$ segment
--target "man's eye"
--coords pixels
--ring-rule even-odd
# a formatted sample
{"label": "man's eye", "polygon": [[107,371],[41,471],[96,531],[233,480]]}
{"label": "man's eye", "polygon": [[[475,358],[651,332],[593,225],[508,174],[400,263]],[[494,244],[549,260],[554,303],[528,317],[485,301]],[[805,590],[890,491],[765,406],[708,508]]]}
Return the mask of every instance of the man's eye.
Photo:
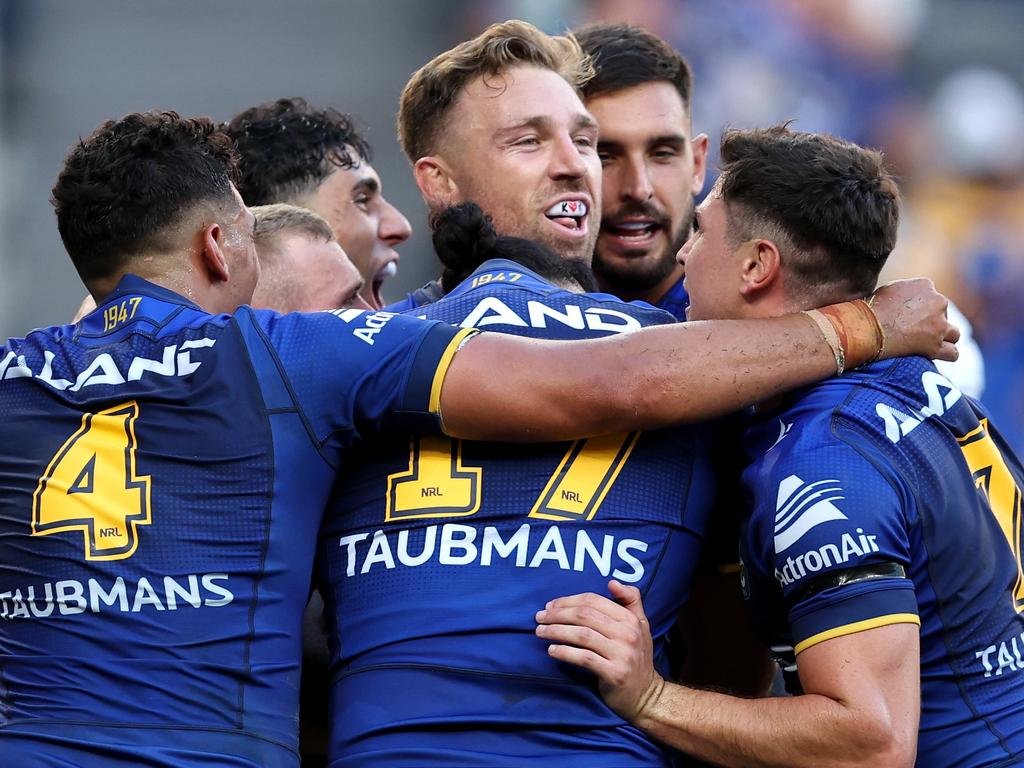
{"label": "man's eye", "polygon": [[536,137],[525,137],[516,141],[515,144],[517,146],[535,146],[539,144],[539,139]]}
{"label": "man's eye", "polygon": [[594,143],[590,137],[584,136],[580,136],[575,139],[576,144],[579,146],[588,147],[592,147]]}

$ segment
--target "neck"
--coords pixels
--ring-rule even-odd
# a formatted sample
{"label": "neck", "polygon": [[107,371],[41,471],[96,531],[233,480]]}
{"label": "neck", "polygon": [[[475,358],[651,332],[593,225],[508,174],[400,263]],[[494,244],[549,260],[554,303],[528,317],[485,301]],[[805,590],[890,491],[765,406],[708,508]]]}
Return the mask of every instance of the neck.
{"label": "neck", "polygon": [[[97,302],[101,302],[113,291],[124,276],[131,274],[187,298],[205,311],[215,314],[226,311],[233,311],[235,307],[225,308],[222,299],[211,284],[202,280],[203,271],[190,259],[182,259],[181,254],[157,253],[149,253],[128,259],[125,268],[108,277],[91,281],[87,286],[91,294]],[[172,269],[156,267],[173,265]]]}

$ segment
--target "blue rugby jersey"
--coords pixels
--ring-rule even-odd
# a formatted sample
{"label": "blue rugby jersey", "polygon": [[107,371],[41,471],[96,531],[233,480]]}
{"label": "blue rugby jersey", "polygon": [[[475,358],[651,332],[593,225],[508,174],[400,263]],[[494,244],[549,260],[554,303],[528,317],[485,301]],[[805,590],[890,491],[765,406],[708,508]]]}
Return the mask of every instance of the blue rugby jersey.
{"label": "blue rugby jersey", "polygon": [[0,670],[0,764],[7,766],[295,766],[301,615],[309,590],[317,527],[336,474],[359,435],[385,425],[430,429],[441,377],[461,337],[448,325],[355,310],[284,316],[243,307],[232,315],[210,315],[172,292],[129,275],[99,308],[77,325],[41,329],[0,347]]}
{"label": "blue rugby jersey", "polygon": [[[920,623],[922,705],[917,763],[928,768],[1017,765],[1024,762],[1024,580],[1021,568],[1021,494],[1024,472],[978,404],[964,396],[923,358],[903,358],[876,363],[792,395],[783,409],[761,419],[747,434],[746,447],[753,462],[743,477],[756,502],[741,542],[747,583],[758,626],[775,646],[792,645],[797,653],[827,639],[893,623]],[[875,575],[838,587],[828,574]]]}
{"label": "blue rugby jersey", "polygon": [[689,305],[689,297],[684,284],[684,278],[680,278],[655,305],[655,306],[668,312],[674,316],[678,321],[686,321],[686,310]]}
{"label": "blue rugby jersey", "polygon": [[[640,587],[651,623],[659,665],[664,665],[664,638],[686,596],[706,531],[713,493],[704,429],[694,427],[531,446],[431,439],[396,440],[375,444],[366,461],[346,470],[325,519],[318,554],[318,575],[332,628],[332,768],[387,766],[525,765],[534,758],[555,759],[560,766],[664,766],[673,759],[655,743],[617,716],[602,702],[591,674],[553,660],[535,634],[534,613],[553,597],[587,591],[605,594],[611,577]],[[540,338],[596,338],[674,319],[648,305],[628,304],[609,296],[567,293],[510,261],[488,261],[444,299],[416,312],[459,325]]]}

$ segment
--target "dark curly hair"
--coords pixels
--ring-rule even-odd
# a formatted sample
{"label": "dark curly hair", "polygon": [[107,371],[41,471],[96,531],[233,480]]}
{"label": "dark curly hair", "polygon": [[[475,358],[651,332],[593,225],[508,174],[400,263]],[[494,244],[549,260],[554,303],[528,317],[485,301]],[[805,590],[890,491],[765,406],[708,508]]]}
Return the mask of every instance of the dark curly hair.
{"label": "dark curly hair", "polygon": [[168,230],[199,204],[238,206],[231,188],[238,158],[228,134],[206,117],[183,118],[174,112],[131,113],[119,119],[107,121],[70,150],[52,192],[51,202],[55,209],[59,231],[65,247],[84,282],[116,275],[131,255],[173,247]]}
{"label": "dark curly hair", "polygon": [[577,40],[584,51],[591,57],[596,75],[583,86],[584,99],[615,92],[650,82],[670,82],[678,92],[685,107],[689,111],[692,85],[692,72],[684,58],[665,41],[641,27],[624,24],[598,24],[585,27],[575,33]]}
{"label": "dark curly hair", "polygon": [[771,239],[782,251],[787,269],[806,293],[822,303],[853,293],[865,296],[875,288],[878,276],[896,242],[900,199],[897,184],[885,167],[882,154],[830,135],[793,131],[786,124],[764,129],[726,131],[721,138],[720,193],[727,206],[730,240],[733,245],[757,238]]}
{"label": "dark curly hair", "polygon": [[301,98],[284,98],[247,109],[233,118],[227,125],[227,132],[235,142],[241,157],[241,176],[239,190],[248,206],[275,203],[299,203],[312,192],[337,168],[349,168],[372,159],[370,147],[357,130],[351,117],[330,108],[315,108]]}
{"label": "dark curly hair", "polygon": [[476,268],[489,259],[506,259],[521,265],[552,281],[574,281],[589,293],[597,290],[596,281],[588,265],[580,260],[562,258],[545,245],[528,239],[498,235],[489,216],[485,215],[479,206],[471,202],[464,202],[443,210],[431,219],[433,245],[444,268],[441,281],[444,292],[448,293],[469,276]]}

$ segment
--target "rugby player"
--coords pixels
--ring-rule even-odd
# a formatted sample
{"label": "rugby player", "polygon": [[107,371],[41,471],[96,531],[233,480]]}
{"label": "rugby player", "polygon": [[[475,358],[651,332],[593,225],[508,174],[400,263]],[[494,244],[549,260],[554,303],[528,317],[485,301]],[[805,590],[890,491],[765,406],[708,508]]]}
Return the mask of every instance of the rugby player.
{"label": "rugby player", "polygon": [[385,281],[397,273],[399,255],[396,249],[410,237],[411,229],[407,218],[383,197],[381,178],[371,164],[371,148],[356,128],[351,118],[331,108],[316,108],[300,98],[287,98],[249,108],[233,118],[227,126],[241,156],[239,190],[248,206],[287,203],[311,209],[326,219],[335,232],[338,242],[362,275],[365,283],[359,294],[374,310],[383,307],[382,288]]}
{"label": "rugby player", "polygon": [[675,256],[690,234],[696,197],[704,186],[708,142],[707,134],[693,134],[690,106],[692,77],[689,65],[682,56],[662,39],[639,27],[617,24],[589,26],[574,33],[584,52],[591,58],[596,75],[582,85],[582,98],[599,125],[598,152],[602,167],[602,194],[600,227],[592,266],[601,289],[627,300],[643,300],[668,311],[684,321],[687,298],[683,282],[683,268]]}
{"label": "rugby player", "polygon": [[[741,542],[746,586],[756,625],[789,670],[797,697],[745,700],[665,682],[652,666],[650,633],[638,590],[616,581],[608,585],[616,602],[592,593],[553,600],[539,612],[537,632],[553,658],[594,671],[606,700],[621,715],[659,740],[723,766],[926,766],[934,768],[1024,764],[1024,581],[1020,519],[1024,471],[977,403],[964,395],[925,358],[904,357],[875,364],[761,404],[744,441],[750,463],[743,477],[754,503]],[[722,141],[723,174],[698,210],[696,231],[679,255],[685,264],[691,319],[727,318],[764,319],[870,293],[897,236],[898,191],[879,154],[835,138],[778,128],[727,132]]]}
{"label": "rugby player", "polygon": [[251,303],[254,307],[273,310],[283,313],[298,311],[316,311],[352,307],[371,309],[360,296],[365,282],[335,238],[333,230],[328,222],[311,210],[286,204],[273,204],[249,208],[255,218],[255,241],[260,267],[260,276]]}
{"label": "rugby player", "polygon": [[[319,311],[350,307],[370,309],[359,294],[365,281],[336,241],[332,228],[322,217],[308,209],[280,203],[251,208],[255,220],[255,243],[260,264],[260,275],[252,300],[253,307],[286,313],[296,311]],[[322,599],[315,590],[310,597],[302,622],[302,661],[300,691],[299,750],[303,766],[322,765],[326,759],[328,723],[328,689],[326,675],[329,657]]]}
{"label": "rugby player", "polygon": [[[570,589],[600,589],[611,573],[640,587],[648,597],[659,667],[665,668],[664,640],[688,594],[708,530],[716,483],[710,459],[713,429],[693,426],[533,446],[400,436],[374,442],[341,476],[321,529],[318,578],[332,632],[332,686],[329,766],[519,765],[541,754],[566,766],[668,766],[671,755],[607,708],[587,680],[568,673],[538,648],[533,633],[533,606],[550,596],[554,581]],[[527,337],[552,339],[597,338],[676,321],[667,312],[580,290],[597,287],[585,262],[563,259],[544,245],[517,238],[498,236],[475,203],[463,203],[435,217],[434,247],[445,269],[442,281],[455,287],[441,300],[416,310],[421,317]]]}
{"label": "rugby player", "polygon": [[[592,72],[588,61],[572,37],[551,37],[526,22],[510,21],[494,25],[477,37],[439,55],[415,72],[403,90],[398,117],[399,140],[412,165],[416,182],[431,215],[467,199],[476,203],[491,217],[498,232],[543,243],[560,256],[590,264],[598,232],[601,169],[596,153],[597,125],[580,100],[579,89]],[[453,287],[434,280],[390,308],[409,309],[437,299]]]}
{"label": "rugby player", "polygon": [[208,120],[167,113],[132,114],[105,123],[71,149],[52,193],[63,244],[98,307],[78,324],[41,329],[0,346],[0,407],[6,439],[0,445],[0,630],[0,659],[5,709],[0,731],[0,752],[11,765],[153,766],[294,766],[301,615],[309,589],[316,530],[338,469],[364,437],[385,429],[470,439],[551,441],[701,420],[829,375],[838,369],[837,358],[861,365],[881,352],[955,355],[955,331],[941,315],[945,302],[925,280],[899,284],[876,297],[877,318],[856,302],[832,307],[841,339],[830,339],[804,314],[763,321],[653,327],[611,338],[559,343],[474,332],[441,323],[354,309],[290,316],[247,308],[259,275],[252,216],[231,182],[236,154],[229,136]]}

